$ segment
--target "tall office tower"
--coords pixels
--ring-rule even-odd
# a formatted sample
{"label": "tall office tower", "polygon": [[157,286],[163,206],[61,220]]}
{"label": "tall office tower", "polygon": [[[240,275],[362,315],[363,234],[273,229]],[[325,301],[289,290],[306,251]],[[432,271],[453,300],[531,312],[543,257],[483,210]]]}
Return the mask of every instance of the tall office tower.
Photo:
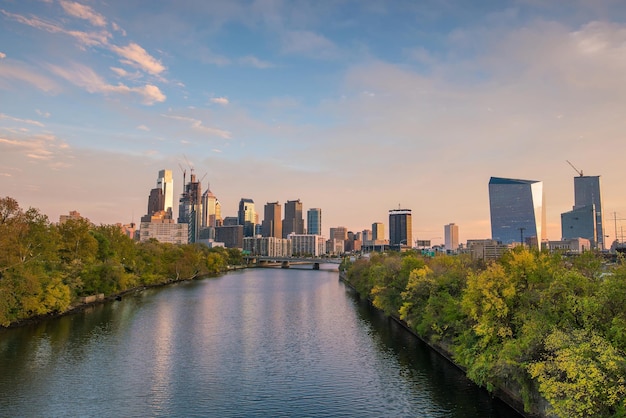
{"label": "tall office tower", "polygon": [[178,223],[185,223],[189,225],[188,229],[189,243],[195,243],[199,238],[199,234],[202,223],[202,202],[201,183],[196,180],[196,175],[192,172],[190,180],[186,185],[179,201],[179,210]]}
{"label": "tall office tower", "polygon": [[264,219],[262,222],[262,230],[261,235],[264,237],[271,237],[283,239],[282,236],[282,222],[281,205],[277,202],[268,202],[264,207]]}
{"label": "tall office tower", "polygon": [[320,208],[312,208],[307,211],[307,234],[314,235],[322,235],[322,212]]}
{"label": "tall office tower", "polygon": [[242,198],[239,203],[238,218],[238,224],[244,226],[244,237],[250,237],[254,236],[255,232],[255,218],[256,220],[255,206],[253,200],[248,198]]}
{"label": "tall office tower", "polygon": [[396,209],[389,211],[389,226],[390,232],[389,244],[392,246],[401,246],[405,245],[411,247],[412,245],[412,217],[410,209]]}
{"label": "tall office tower", "polygon": [[203,210],[202,219],[202,228],[210,227],[214,227],[218,226],[218,220],[219,216],[218,213],[220,210],[220,205],[219,201],[209,188],[202,194],[202,206]]}
{"label": "tall office tower", "polygon": [[491,177],[489,184],[490,211],[492,239],[505,244],[510,244],[518,242],[524,243],[528,239],[534,239],[538,248],[545,237],[545,207],[543,203],[543,183],[538,181]]}
{"label": "tall office tower", "polygon": [[444,226],[445,246],[446,250],[452,251],[456,251],[459,246],[459,231],[458,226],[453,223]]}
{"label": "tall office tower", "polygon": [[[562,226],[563,238],[567,239],[580,237],[589,239],[593,247],[602,250],[605,248],[605,234],[603,226],[602,205],[600,181],[600,176],[583,176],[582,171],[580,176],[574,178],[575,199],[573,210],[567,218],[571,223],[568,225],[563,225],[563,216],[568,214],[562,214]],[[594,223],[593,228],[588,224]]]}
{"label": "tall office tower", "polygon": [[172,211],[173,211],[174,198],[173,189],[173,176],[171,170],[164,169],[159,171],[158,175],[157,184],[157,188],[161,188],[164,199],[164,205],[162,209],[159,209],[170,213],[170,217],[173,217]]}
{"label": "tall office tower", "polygon": [[304,222],[302,212],[302,204],[299,198],[296,200],[290,200],[285,203],[285,216],[283,220],[282,229],[283,238],[288,238],[288,235],[292,233],[299,234],[304,234]]}
{"label": "tall office tower", "polygon": [[221,226],[223,223],[223,219],[221,215],[221,204],[219,200],[217,199],[216,198],[215,207],[215,221],[216,227],[219,226]]}
{"label": "tall office tower", "polygon": [[161,188],[155,188],[150,191],[149,199],[148,197],[148,202],[147,215],[150,216],[156,213],[164,210],[164,196]]}
{"label": "tall office tower", "polygon": [[379,222],[376,222],[372,224],[372,240],[376,241],[377,240],[385,240],[384,224]]}

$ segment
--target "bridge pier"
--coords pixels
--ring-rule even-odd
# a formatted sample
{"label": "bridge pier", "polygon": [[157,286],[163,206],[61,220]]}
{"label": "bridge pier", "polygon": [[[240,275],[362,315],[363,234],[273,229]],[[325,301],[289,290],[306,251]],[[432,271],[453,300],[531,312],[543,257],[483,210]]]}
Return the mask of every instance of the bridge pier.
{"label": "bridge pier", "polygon": [[289,261],[282,261],[281,266],[281,268],[286,269],[287,269],[291,266],[289,266]]}
{"label": "bridge pier", "polygon": [[313,266],[313,270],[319,270],[320,268],[320,263],[314,263]]}

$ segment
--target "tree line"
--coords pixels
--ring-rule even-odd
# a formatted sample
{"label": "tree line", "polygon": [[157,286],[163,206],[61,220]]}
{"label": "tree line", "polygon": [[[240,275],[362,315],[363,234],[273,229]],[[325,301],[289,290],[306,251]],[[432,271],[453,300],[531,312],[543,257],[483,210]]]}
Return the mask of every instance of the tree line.
{"label": "tree line", "polygon": [[453,360],[464,369],[471,380],[491,391],[495,390],[517,394],[522,401],[527,412],[560,417],[624,417],[626,413],[626,265],[620,261],[608,266],[599,255],[590,251],[574,258],[518,247],[491,263],[476,261],[465,255],[425,258],[415,253],[395,253],[375,254],[344,265],[346,279],[361,295],[370,299],[374,306],[403,321],[423,339],[448,353]]}
{"label": "tree line", "polygon": [[116,225],[95,225],[86,219],[69,220],[61,224],[53,223],[35,208],[22,209],[14,198],[0,198],[0,326],[6,326],[19,321],[41,315],[64,312],[76,305],[81,297],[101,293],[108,297],[134,288],[218,274],[226,270],[227,266],[242,264],[242,253],[237,249],[213,248],[195,244],[179,245],[160,243],[155,240],[140,243],[131,239]]}

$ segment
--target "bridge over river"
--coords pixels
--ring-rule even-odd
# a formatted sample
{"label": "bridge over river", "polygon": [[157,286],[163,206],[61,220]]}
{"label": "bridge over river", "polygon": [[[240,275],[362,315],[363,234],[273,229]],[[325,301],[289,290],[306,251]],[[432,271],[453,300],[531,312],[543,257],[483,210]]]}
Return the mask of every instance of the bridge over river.
{"label": "bridge over river", "polygon": [[339,264],[341,264],[342,260],[341,258],[306,257],[282,257],[260,256],[256,256],[248,255],[250,256],[244,256],[245,263],[250,266],[263,267],[274,267],[289,268],[293,266],[312,266],[312,270],[319,270],[321,264],[329,264],[337,266],[332,270],[338,270]]}

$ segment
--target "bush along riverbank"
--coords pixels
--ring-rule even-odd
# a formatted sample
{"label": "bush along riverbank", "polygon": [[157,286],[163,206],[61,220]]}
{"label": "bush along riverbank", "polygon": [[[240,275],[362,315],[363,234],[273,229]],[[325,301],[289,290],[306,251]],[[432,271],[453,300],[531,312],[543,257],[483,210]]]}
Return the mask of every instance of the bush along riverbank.
{"label": "bush along riverbank", "polygon": [[571,259],[518,247],[496,262],[485,264],[462,255],[425,258],[413,252],[374,254],[342,266],[344,279],[363,297],[369,298],[375,307],[404,322],[408,328],[463,369],[471,380],[525,412],[528,416],[567,417],[626,417],[626,265],[622,262],[607,267],[600,257],[590,252]]}
{"label": "bush along riverbank", "polygon": [[132,240],[116,225],[94,225],[86,219],[69,220],[61,224],[52,223],[36,209],[23,210],[13,198],[0,198],[0,328],[24,323],[35,318],[58,315],[84,306],[88,298],[97,294],[95,304],[132,290],[184,280],[217,275],[226,271],[230,265],[240,265],[243,261],[241,250],[220,248],[210,249],[202,245],[173,245],[152,240],[141,243]]}

